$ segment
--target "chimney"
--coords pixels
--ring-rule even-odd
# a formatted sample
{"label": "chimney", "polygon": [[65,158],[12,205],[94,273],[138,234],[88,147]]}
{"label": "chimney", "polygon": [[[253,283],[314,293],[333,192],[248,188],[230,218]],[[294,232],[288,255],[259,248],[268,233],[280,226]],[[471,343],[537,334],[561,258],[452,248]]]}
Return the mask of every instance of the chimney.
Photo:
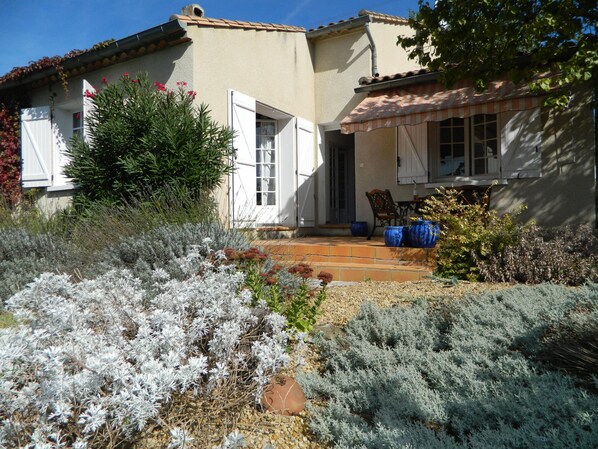
{"label": "chimney", "polygon": [[204,15],[204,10],[200,5],[196,4],[191,4],[182,8],[182,15],[185,15],[193,17],[203,17]]}

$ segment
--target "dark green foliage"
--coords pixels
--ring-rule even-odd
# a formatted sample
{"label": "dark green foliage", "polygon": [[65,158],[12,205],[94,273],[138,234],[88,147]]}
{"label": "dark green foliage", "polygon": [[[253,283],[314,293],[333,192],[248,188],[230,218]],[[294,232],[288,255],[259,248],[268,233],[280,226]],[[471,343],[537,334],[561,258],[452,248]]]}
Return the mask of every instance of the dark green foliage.
{"label": "dark green foliage", "polygon": [[506,246],[502,251],[490,254],[485,260],[478,260],[478,268],[484,280],[491,282],[517,282],[530,283],[553,282],[571,285],[578,285],[588,282],[598,282],[598,238],[594,229],[589,225],[581,225],[576,227],[567,227],[551,229],[544,229],[534,226],[530,228],[520,228],[511,245]]}
{"label": "dark green foliage", "polygon": [[193,193],[208,192],[218,186],[230,169],[227,158],[231,152],[232,131],[212,120],[206,104],[196,108],[193,103],[195,92],[186,90],[185,83],[180,83],[177,90],[171,91],[161,84],[151,82],[146,74],[140,74],[136,80],[125,74],[118,83],[106,85],[102,90],[88,95],[93,107],[86,125],[90,136],[89,144],[76,136],[69,144],[70,161],[64,172],[79,186],[74,202],[80,206],[87,206],[91,203],[115,204],[148,191],[154,193],[162,191],[165,187],[174,188],[182,187]]}
{"label": "dark green foliage", "polygon": [[[527,80],[536,91],[548,93],[549,104],[564,108],[568,103],[568,90],[572,86],[595,82],[598,70],[598,60],[596,28],[598,13],[595,0],[557,1],[531,0],[514,0],[498,2],[483,0],[436,0],[419,0],[419,10],[409,20],[409,25],[415,32],[398,38],[398,44],[410,52],[410,57],[415,59],[424,67],[440,71],[441,81],[449,86],[459,79],[471,79],[477,88],[484,89],[490,81],[505,76],[516,82]],[[537,80],[536,75],[551,72],[552,77]]]}
{"label": "dark green foliage", "polygon": [[320,353],[324,364],[324,372],[306,376],[301,381],[309,396],[327,401],[325,406],[313,407],[312,429],[319,438],[337,448],[545,448],[594,448],[598,437],[598,396],[579,386],[579,379],[547,368],[539,359],[544,352],[547,330],[561,327],[582,310],[587,319],[598,319],[598,286],[594,285],[573,289],[551,285],[520,287],[486,294],[442,307],[421,301],[410,307],[399,307],[382,310],[366,304],[359,315],[347,325],[343,335],[332,339],[319,338]]}

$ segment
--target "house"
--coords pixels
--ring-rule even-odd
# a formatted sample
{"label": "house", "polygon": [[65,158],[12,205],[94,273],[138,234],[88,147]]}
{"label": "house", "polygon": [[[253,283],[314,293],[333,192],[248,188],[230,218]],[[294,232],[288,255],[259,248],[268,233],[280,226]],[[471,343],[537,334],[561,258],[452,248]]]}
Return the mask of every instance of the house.
{"label": "house", "polygon": [[577,92],[568,110],[559,114],[542,108],[541,101],[519,86],[496,85],[492,91],[478,95],[465,85],[446,91],[435,82],[435,75],[419,68],[396,43],[396,35],[410,33],[406,19],[362,10],[358,16],[307,31],[300,27],[209,18],[198,5],[191,5],[161,25],[63,60],[61,72],[53,67],[0,81],[0,93],[25,88],[32,106],[22,111],[22,187],[40,189],[40,206],[52,210],[65,204],[75,188],[63,174],[66,143],[74,133],[86,134],[85,117],[89,109],[83,92],[99,85],[103,77],[114,82],[125,72],[147,71],[151,78],[173,88],[182,80],[198,93],[196,101],[209,104],[214,119],[235,129],[235,172],[217,194],[223,219],[232,226],[272,226],[320,233],[332,232],[353,220],[373,220],[365,192],[375,188],[389,188],[397,200],[412,198],[414,187],[420,195],[433,192],[436,187],[467,184],[488,185],[494,182],[492,205],[503,212],[522,202],[528,205],[527,216],[547,225],[577,222],[594,222],[595,158],[592,117],[587,92]]}

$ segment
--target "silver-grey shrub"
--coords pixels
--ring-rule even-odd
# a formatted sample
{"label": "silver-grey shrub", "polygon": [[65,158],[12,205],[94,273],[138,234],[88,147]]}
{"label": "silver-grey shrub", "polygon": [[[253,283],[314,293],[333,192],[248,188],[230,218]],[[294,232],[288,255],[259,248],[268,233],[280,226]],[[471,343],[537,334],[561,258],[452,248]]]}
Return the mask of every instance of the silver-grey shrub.
{"label": "silver-grey shrub", "polygon": [[[163,269],[154,271],[154,284],[149,290],[127,270],[113,270],[95,279],[74,283],[66,275],[44,274],[8,301],[8,309],[21,323],[18,327],[0,330],[0,447],[45,448],[111,448],[131,439],[149,423],[158,423],[163,408],[175,395],[190,394],[205,398],[232,379],[259,394],[259,389],[274,372],[287,362],[285,319],[263,307],[250,307],[251,298],[247,291],[239,291],[244,276],[227,266],[217,267],[202,255],[206,248],[192,248],[186,256],[176,260],[186,275],[184,280],[171,279]],[[185,428],[171,428],[174,445],[185,434]],[[223,252],[216,252],[209,257],[224,258]]]}
{"label": "silver-grey shrub", "polygon": [[3,228],[0,232],[0,309],[2,308],[1,304],[13,294],[17,292],[38,275],[44,271],[61,272],[66,270],[70,267],[76,266],[78,258],[76,248],[60,237],[48,234],[39,234],[31,233],[21,229]]}
{"label": "silver-grey shrub", "polygon": [[550,285],[535,287],[520,287],[482,295],[450,306],[440,307],[422,301],[412,306],[380,310],[370,304],[365,305],[358,316],[347,325],[342,336],[333,339],[319,338],[320,351],[325,367],[323,373],[310,375],[300,380],[311,398],[327,401],[325,406],[314,407],[311,428],[319,438],[337,448],[545,448],[594,448],[598,439],[598,396],[580,386],[577,379],[549,369],[537,360],[547,329],[581,317],[598,318],[598,285],[574,289]]}

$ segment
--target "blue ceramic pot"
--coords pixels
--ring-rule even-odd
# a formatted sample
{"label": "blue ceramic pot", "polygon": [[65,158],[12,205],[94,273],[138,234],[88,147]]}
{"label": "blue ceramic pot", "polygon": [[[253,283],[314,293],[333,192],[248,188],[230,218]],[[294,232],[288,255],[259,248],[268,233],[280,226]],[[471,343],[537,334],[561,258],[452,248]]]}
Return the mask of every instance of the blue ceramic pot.
{"label": "blue ceramic pot", "polygon": [[367,236],[368,234],[368,223],[365,221],[352,221],[350,225],[351,235],[354,236]]}
{"label": "blue ceramic pot", "polygon": [[398,247],[402,244],[403,236],[404,227],[402,226],[386,226],[384,232],[384,241],[386,246],[393,247]]}
{"label": "blue ceramic pot", "polygon": [[430,248],[434,247],[438,239],[440,231],[438,224],[427,220],[422,220],[418,220],[409,227],[408,235],[409,235],[410,246],[417,248]]}

